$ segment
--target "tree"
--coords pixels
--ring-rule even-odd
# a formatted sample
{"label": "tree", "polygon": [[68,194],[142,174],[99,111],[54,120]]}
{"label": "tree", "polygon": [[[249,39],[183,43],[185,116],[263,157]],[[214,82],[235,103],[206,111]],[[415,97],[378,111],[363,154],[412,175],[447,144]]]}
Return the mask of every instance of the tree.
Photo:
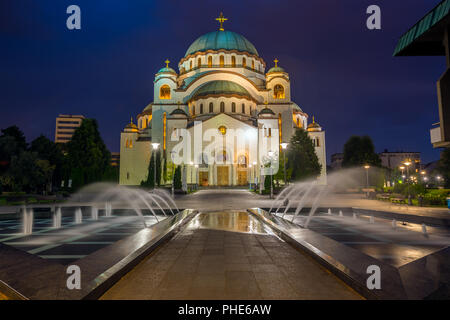
{"label": "tree", "polygon": [[150,188],[154,188],[155,186],[154,181],[155,183],[154,176],[155,178],[154,172],[155,174],[155,164],[154,153],[152,152],[149,163],[147,178],[146,180],[141,182],[141,186],[143,187]]}
{"label": "tree", "polygon": [[52,169],[47,160],[39,160],[36,153],[24,151],[17,156],[12,157],[9,173],[12,178],[12,189],[15,191],[36,192],[44,190],[49,177],[52,173]]}
{"label": "tree", "polygon": [[294,180],[300,180],[312,177],[315,177],[319,175],[321,171],[321,165],[315,152],[314,146],[306,131],[301,128],[297,128],[290,141],[287,152],[287,166],[291,171],[291,178]]}
{"label": "tree", "polygon": [[94,119],[84,119],[80,127],[75,131],[71,141],[67,144],[68,154],[68,164],[70,171],[70,176],[72,179],[72,186],[75,190],[83,186],[83,185],[98,181],[101,181],[107,169],[110,167],[111,155],[107,149],[102,139],[98,130],[98,122]]}
{"label": "tree", "polygon": [[366,164],[379,167],[381,165],[381,161],[379,157],[375,152],[374,144],[369,136],[351,136],[344,146],[344,157],[342,165],[344,167],[360,167]]}
{"label": "tree", "polygon": [[27,150],[27,144],[23,132],[16,126],[12,126],[1,130],[0,141],[0,174],[5,174],[9,167],[13,156],[17,156],[23,151]]}
{"label": "tree", "polygon": [[1,130],[2,135],[0,136],[8,136],[13,137],[17,144],[19,149],[24,150],[28,149],[27,148],[27,144],[25,136],[21,130],[15,125]]}
{"label": "tree", "polygon": [[158,187],[161,185],[162,169],[161,157],[161,153],[159,149],[156,152],[156,183]]}
{"label": "tree", "polygon": [[176,190],[182,189],[181,169],[181,166],[177,166],[174,173],[174,189],[178,189]]}
{"label": "tree", "polygon": [[43,135],[40,135],[39,137],[32,141],[30,147],[30,151],[37,153],[38,158],[42,160],[46,160],[49,162],[50,166],[54,167],[51,181],[54,186],[59,186],[63,177],[63,172],[64,156],[61,147]]}

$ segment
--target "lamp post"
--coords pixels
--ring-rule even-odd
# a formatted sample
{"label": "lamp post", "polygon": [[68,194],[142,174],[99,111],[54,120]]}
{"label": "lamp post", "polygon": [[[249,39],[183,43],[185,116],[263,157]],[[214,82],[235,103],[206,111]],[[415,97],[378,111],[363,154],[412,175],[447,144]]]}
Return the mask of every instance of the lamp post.
{"label": "lamp post", "polygon": [[369,165],[365,165],[364,167],[366,170],[366,186],[368,189],[369,185],[369,171],[370,167]]}
{"label": "lamp post", "polygon": [[193,178],[193,162],[188,163],[190,164],[190,176],[191,190],[192,192]]}
{"label": "lamp post", "polygon": [[195,165],[196,177],[196,182],[195,187],[196,187],[195,189],[197,190],[199,182],[198,179],[199,181],[199,175],[198,177],[199,173],[198,169],[199,165],[197,164]]}
{"label": "lamp post", "polygon": [[273,179],[272,162],[272,158],[274,154],[274,152],[273,151],[269,151],[268,153],[270,161],[270,174],[271,178],[270,185],[270,199],[274,198],[273,197]]}
{"label": "lamp post", "polygon": [[251,190],[252,173],[252,164],[249,164],[249,176],[250,174],[249,183],[249,190]]}
{"label": "lamp post", "polygon": [[154,154],[154,188],[156,188],[156,162],[157,164],[156,159],[156,152],[159,147],[160,144],[158,143],[152,143],[152,147]]}
{"label": "lamp post", "polygon": [[[410,179],[409,174],[409,167],[412,163],[411,161],[407,160],[403,163],[406,167],[407,170],[406,179],[408,183]],[[408,205],[412,205],[411,195],[409,191],[410,190],[408,186]]]}
{"label": "lamp post", "polygon": [[285,150],[287,149],[288,143],[281,143],[281,145],[283,152],[283,159],[284,175],[284,182],[286,186],[287,184],[286,167],[286,163]]}
{"label": "lamp post", "polygon": [[406,179],[408,180],[410,179],[409,174],[409,167],[412,163],[412,162],[408,160],[404,162],[404,166],[405,165],[407,170]]}
{"label": "lamp post", "polygon": [[255,186],[255,190],[256,192],[257,184],[257,163],[255,160],[253,163],[254,170],[253,168],[253,174]]}
{"label": "lamp post", "polygon": [[172,198],[174,197],[174,177],[175,165],[173,160],[174,156],[174,152],[175,153],[172,149],[171,153],[172,165],[172,184],[171,188]]}

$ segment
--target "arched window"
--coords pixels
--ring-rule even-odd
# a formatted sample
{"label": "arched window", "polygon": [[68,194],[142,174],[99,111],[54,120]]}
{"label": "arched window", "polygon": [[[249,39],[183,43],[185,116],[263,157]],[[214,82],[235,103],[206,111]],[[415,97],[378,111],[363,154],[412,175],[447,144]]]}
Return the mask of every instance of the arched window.
{"label": "arched window", "polygon": [[205,168],[209,167],[208,166],[208,158],[207,154],[203,153],[201,155],[200,153],[198,160],[200,167]]}
{"label": "arched window", "polygon": [[160,99],[171,99],[171,91],[169,86],[167,85],[162,85],[160,89]]}
{"label": "arched window", "polygon": [[238,167],[241,168],[246,168],[247,166],[247,157],[244,155],[240,155],[238,158]]}
{"label": "arched window", "polygon": [[197,67],[200,68],[201,66],[201,58],[198,58],[197,63]]}
{"label": "arched window", "polygon": [[242,104],[242,113],[245,114],[245,104]]}
{"label": "arched window", "polygon": [[300,119],[301,118],[297,117],[297,127],[300,127]]}
{"label": "arched window", "polygon": [[191,59],[189,66],[189,70],[192,70],[192,61]]}
{"label": "arched window", "polygon": [[192,105],[192,115],[195,116],[195,105]]}
{"label": "arched window", "polygon": [[273,97],[276,99],[283,99],[285,98],[285,94],[284,87],[282,85],[278,84],[274,86],[274,92]]}
{"label": "arched window", "polygon": [[255,67],[255,62],[256,61],[252,60],[252,68],[254,71]]}
{"label": "arched window", "polygon": [[212,56],[209,56],[208,59],[208,67],[212,67]]}
{"label": "arched window", "polygon": [[214,111],[213,103],[211,102],[209,105],[209,113],[213,113]]}
{"label": "arched window", "polygon": [[220,58],[219,62],[220,60],[220,67],[224,67],[224,56],[221,55]]}
{"label": "arched window", "polygon": [[318,137],[316,137],[314,141],[315,143],[314,142],[315,147],[320,147],[320,142]]}
{"label": "arched window", "polygon": [[200,114],[203,114],[203,104],[200,104]]}
{"label": "arched window", "polygon": [[242,65],[245,69],[246,65],[246,58],[244,57],[242,61]]}
{"label": "arched window", "polygon": [[225,112],[225,104],[226,103],[222,102],[220,104],[220,112],[223,113]]}
{"label": "arched window", "polygon": [[232,106],[232,113],[235,113],[236,111],[236,105],[233,101]]}
{"label": "arched window", "polygon": [[233,55],[231,59],[232,65],[232,67],[236,67],[236,57],[234,56]]}

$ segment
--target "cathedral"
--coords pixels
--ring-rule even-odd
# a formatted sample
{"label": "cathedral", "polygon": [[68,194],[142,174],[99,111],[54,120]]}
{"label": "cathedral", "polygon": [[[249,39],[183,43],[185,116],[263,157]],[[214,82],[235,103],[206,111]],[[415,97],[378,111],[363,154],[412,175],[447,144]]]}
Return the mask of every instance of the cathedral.
{"label": "cathedral", "polygon": [[[218,20],[219,30],[203,34],[192,43],[178,63],[178,72],[169,66],[170,61],[166,60],[166,65],[157,72],[154,79],[154,99],[136,118],[136,124],[131,120],[121,134],[120,159],[120,185],[138,185],[147,179],[150,159],[154,151],[158,150],[162,165],[170,174],[177,165],[182,167],[183,189],[187,185],[212,186],[245,186],[262,183],[264,175],[273,174],[283,169],[283,151],[297,127],[305,129],[312,140],[322,169],[318,182],[326,185],[325,132],[314,119],[308,124],[308,116],[291,98],[289,73],[274,59],[274,66],[266,70],[266,63],[259,54],[254,45],[242,35],[224,29],[223,24],[227,19],[221,14]],[[171,179],[160,183],[171,184]]]}

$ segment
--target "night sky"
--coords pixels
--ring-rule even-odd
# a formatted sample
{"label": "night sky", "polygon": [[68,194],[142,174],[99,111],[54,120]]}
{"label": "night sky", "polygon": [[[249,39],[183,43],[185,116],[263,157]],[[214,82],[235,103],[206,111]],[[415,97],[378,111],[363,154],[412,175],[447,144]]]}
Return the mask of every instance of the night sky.
{"label": "night sky", "polygon": [[[126,124],[153,100],[153,75],[162,67],[166,58],[172,61],[171,66],[178,71],[177,64],[191,43],[202,34],[215,30],[219,27],[215,20],[221,10],[228,19],[224,29],[240,33],[253,43],[270,68],[275,57],[290,74],[292,99],[326,129],[327,155],[342,151],[343,143],[353,134],[361,135],[368,134],[373,138],[377,151],[421,151],[423,163],[439,159],[439,151],[431,147],[429,133],[432,123],[439,122],[436,92],[436,82],[445,69],[445,57],[391,57],[398,38],[437,4],[440,0],[326,0],[270,1],[266,0],[212,1],[86,0],[2,0],[0,4],[0,129],[17,123],[30,141],[42,133],[54,140],[55,118],[58,114],[81,114],[98,120],[102,136],[111,151],[119,151],[120,132]],[[371,31],[366,28],[366,8],[372,4],[380,5],[382,12],[382,31]],[[81,7],[82,27],[81,31],[69,31],[66,27],[66,7],[74,3]]]}

